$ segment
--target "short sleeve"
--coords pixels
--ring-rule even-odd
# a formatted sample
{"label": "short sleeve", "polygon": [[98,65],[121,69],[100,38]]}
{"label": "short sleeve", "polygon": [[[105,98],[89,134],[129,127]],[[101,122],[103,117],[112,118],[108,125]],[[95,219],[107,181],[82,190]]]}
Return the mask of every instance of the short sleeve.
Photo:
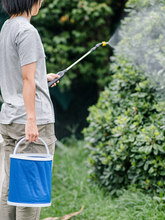
{"label": "short sleeve", "polygon": [[22,31],[18,34],[18,35],[15,42],[16,42],[16,46],[18,51],[18,53],[20,60],[21,66],[22,66],[35,62],[40,59],[43,58],[45,58],[45,54],[44,49],[42,44],[41,39],[39,35],[37,30],[34,28],[31,29]]}

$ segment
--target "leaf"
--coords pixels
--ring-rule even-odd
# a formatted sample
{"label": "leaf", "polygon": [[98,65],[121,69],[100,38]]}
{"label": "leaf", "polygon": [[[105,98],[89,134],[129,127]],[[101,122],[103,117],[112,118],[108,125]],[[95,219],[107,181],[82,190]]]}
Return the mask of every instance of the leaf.
{"label": "leaf", "polygon": [[151,167],[148,172],[150,174],[154,173],[154,171],[153,167]]}
{"label": "leaf", "polygon": [[145,93],[138,93],[138,97],[143,98],[147,96],[149,94]]}
{"label": "leaf", "polygon": [[152,145],[150,146],[145,147],[145,152],[146,154],[150,154],[152,150]]}
{"label": "leaf", "polygon": [[158,173],[162,176],[165,176],[165,171],[162,171]]}
{"label": "leaf", "polygon": [[149,164],[146,162],[144,166],[144,169],[145,171],[148,170]]}
{"label": "leaf", "polygon": [[159,202],[161,202],[161,198],[156,196],[154,196],[153,199]]}
{"label": "leaf", "polygon": [[144,162],[142,161],[140,161],[137,165],[137,167],[139,167],[143,166]]}
{"label": "leaf", "polygon": [[145,147],[140,147],[139,150],[139,152],[145,152]]}

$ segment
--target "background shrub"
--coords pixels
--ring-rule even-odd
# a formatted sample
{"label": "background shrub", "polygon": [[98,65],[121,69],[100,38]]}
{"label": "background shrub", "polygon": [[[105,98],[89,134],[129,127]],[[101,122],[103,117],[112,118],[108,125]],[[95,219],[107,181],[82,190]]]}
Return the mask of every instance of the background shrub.
{"label": "background shrub", "polygon": [[[164,74],[164,60],[165,44],[163,27],[165,19],[164,13],[165,9],[161,2],[163,1],[136,1],[130,0],[127,5],[130,12],[128,17],[123,20],[119,35],[121,40],[115,48],[114,55],[112,59],[111,71],[113,72],[112,81],[101,94],[97,104],[89,108],[90,114],[88,118],[89,126],[83,132],[88,143],[88,147],[91,151],[89,159],[92,168],[90,172],[91,178],[96,181],[112,194],[120,195],[122,192],[122,188],[126,188],[133,185],[152,194],[160,194],[164,188],[165,184],[165,133],[163,128],[165,119],[164,114],[164,101],[160,101],[160,91],[163,92],[164,88],[163,78]],[[159,92],[156,91],[159,86]]]}
{"label": "background shrub", "polygon": [[[103,40],[108,41],[113,31],[116,27],[120,19],[126,0],[104,0],[106,1],[99,0],[95,1],[91,0],[77,0],[73,1],[47,0],[43,4],[38,16],[33,19],[33,23],[37,26],[42,38],[47,57],[47,62],[48,72],[58,72],[66,68],[70,65],[90,49]],[[83,61],[77,65],[71,70],[69,71],[60,83],[60,87],[69,87],[74,84],[80,83],[97,83],[101,89],[110,80],[109,69],[109,56],[111,52],[109,48],[100,48]]]}

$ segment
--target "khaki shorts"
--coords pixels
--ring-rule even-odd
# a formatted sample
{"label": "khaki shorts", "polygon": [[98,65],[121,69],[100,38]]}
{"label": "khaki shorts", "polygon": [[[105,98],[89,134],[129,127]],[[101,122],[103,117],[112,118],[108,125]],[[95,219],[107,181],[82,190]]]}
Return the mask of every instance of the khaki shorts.
{"label": "khaki shorts", "polygon": [[[13,123],[9,125],[4,125],[0,124],[0,134],[3,136],[4,142],[3,141],[5,156],[4,164],[5,172],[5,178],[3,182],[1,195],[0,206],[0,220],[39,220],[40,212],[40,208],[23,207],[19,207],[11,206],[7,204],[9,188],[9,183],[10,161],[10,156],[14,151],[15,146],[18,141],[23,137],[25,136],[25,125],[22,125]],[[39,137],[43,139],[47,144],[49,148],[50,153],[54,156],[55,144],[55,140],[56,140],[54,132],[54,124],[52,123],[53,124],[41,125],[36,126],[38,127]],[[42,142],[40,141],[34,144],[35,143],[30,143],[26,141],[24,141],[18,148],[17,153],[46,153],[46,149]]]}

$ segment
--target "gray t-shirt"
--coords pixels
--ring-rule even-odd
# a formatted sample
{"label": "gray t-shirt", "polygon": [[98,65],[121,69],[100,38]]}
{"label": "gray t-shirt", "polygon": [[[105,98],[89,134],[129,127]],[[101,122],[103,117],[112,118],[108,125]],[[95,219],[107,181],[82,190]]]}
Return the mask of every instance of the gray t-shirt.
{"label": "gray t-shirt", "polygon": [[21,16],[12,19],[5,22],[0,33],[0,83],[1,91],[4,102],[1,109],[0,118],[0,124],[9,124],[14,123],[25,124],[27,119],[26,112],[24,104],[23,95],[23,83],[22,72],[21,67],[31,63],[36,62],[36,72],[35,76],[36,90],[35,102],[36,116],[36,121],[37,125],[52,123],[54,122],[54,112],[53,105],[51,101],[48,87],[47,83],[46,72],[45,55],[43,46],[39,35],[36,29],[30,23],[26,18]]}

